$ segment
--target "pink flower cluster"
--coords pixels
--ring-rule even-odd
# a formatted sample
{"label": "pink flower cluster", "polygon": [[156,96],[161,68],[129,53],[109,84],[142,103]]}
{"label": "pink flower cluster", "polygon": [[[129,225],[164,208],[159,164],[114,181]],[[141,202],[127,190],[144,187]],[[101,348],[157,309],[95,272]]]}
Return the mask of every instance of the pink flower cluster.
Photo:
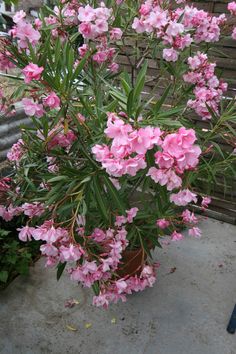
{"label": "pink flower cluster", "polygon": [[189,189],[184,189],[186,190],[182,190],[175,194],[171,194],[170,197],[170,201],[177,205],[178,206],[185,206],[190,203],[192,202],[196,203],[197,201],[197,196],[196,194],[191,192]]}
{"label": "pink flower cluster", "polygon": [[[119,226],[105,230],[96,227],[89,236],[85,235],[83,226],[78,229],[78,234],[81,239],[80,244],[76,243],[66,228],[57,227],[53,220],[46,220],[41,226],[33,227],[27,225],[18,229],[19,233],[19,239],[24,242],[34,239],[46,242],[40,248],[41,252],[46,258],[46,266],[51,267],[63,262],[76,263],[68,271],[72,280],[80,283],[86,287],[91,287],[95,282],[99,281],[101,285],[100,294],[94,297],[93,302],[94,305],[107,307],[110,302],[116,302],[120,299],[124,301],[127,294],[131,294],[134,291],[140,291],[149,286],[153,285],[156,279],[154,271],[154,267],[143,264],[140,270],[140,275],[128,274],[121,279],[116,273],[122,261],[122,254],[128,245],[127,232],[123,224],[128,223],[132,223],[138,211],[138,208],[132,208],[126,211],[123,222],[118,222]],[[40,215],[41,210],[41,206],[35,203],[31,205],[26,202],[20,209],[20,213],[23,209],[25,214],[31,217]],[[94,253],[96,247],[99,251],[94,259]],[[120,220],[118,216],[116,220]]]}
{"label": "pink flower cluster", "polygon": [[114,113],[108,113],[107,127],[105,131],[106,136],[112,139],[111,146],[105,145],[95,145],[92,149],[92,151],[95,156],[96,160],[102,163],[103,168],[105,168],[108,174],[115,177],[119,177],[126,174],[133,176],[141,169],[147,168],[146,167],[145,155],[147,151],[151,149],[156,145],[160,144],[161,140],[160,137],[162,133],[159,128],[151,127],[150,126],[138,129],[133,129],[131,125],[127,124]]}
{"label": "pink flower cluster", "polygon": [[13,207],[13,205],[11,204],[7,207],[3,205],[0,205],[0,217],[1,217],[6,221],[11,221],[14,217],[15,216],[20,215],[22,213],[22,209],[19,207]]}
{"label": "pink flower cluster", "polygon": [[[108,9],[102,2],[100,7],[96,8],[92,8],[89,4],[84,7],[79,7],[78,14],[78,18],[80,22],[79,31],[85,39],[93,40],[97,44],[95,45],[96,53],[92,57],[93,61],[99,64],[106,63],[111,63],[108,68],[115,73],[118,69],[118,64],[112,62],[113,58],[115,54],[115,48],[109,47],[109,42],[113,42],[121,39],[122,35],[122,32],[120,28],[114,28],[109,26],[109,21],[112,17],[112,9]],[[85,44],[79,48],[79,53],[82,58],[91,48],[89,44]]]}
{"label": "pink flower cluster", "polygon": [[142,270],[140,276],[137,275],[126,278],[120,279],[110,284],[110,286],[102,288],[98,296],[93,296],[93,304],[97,306],[101,306],[107,308],[110,302],[117,303],[119,300],[126,301],[126,295],[135,292],[143,291],[146,287],[152,287],[156,280],[155,267],[148,265],[144,265]]}
{"label": "pink flower cluster", "polygon": [[[170,45],[170,48],[165,48],[163,51],[163,58],[167,61],[178,61],[179,52],[190,46],[193,41],[196,43],[205,42],[214,42],[219,40],[220,32],[220,27],[225,21],[225,16],[213,17],[206,12],[193,7],[185,6],[184,9],[179,8],[173,11],[170,6],[167,10],[163,5],[162,7],[162,2],[158,2],[153,0],[148,0],[143,4],[142,4],[139,10],[140,17],[135,17],[132,27],[137,33],[141,33],[145,32],[154,34],[158,39],[162,40],[164,45]],[[179,1],[178,3],[183,3],[183,1]]]}
{"label": "pink flower cluster", "polygon": [[155,182],[163,186],[167,184],[167,190],[171,191],[176,188],[179,188],[182,184],[182,180],[181,176],[185,170],[189,170],[194,169],[197,165],[199,161],[198,159],[201,153],[201,150],[199,146],[194,144],[196,137],[194,129],[187,129],[182,127],[175,133],[166,135],[162,143],[161,142],[162,151],[157,151],[155,154],[155,161],[159,168],[153,167],[150,168],[147,175],[151,177]]}
{"label": "pink flower cluster", "polygon": [[23,98],[22,101],[23,106],[25,113],[29,116],[35,116],[39,118],[42,117],[45,112],[42,104],[38,103],[33,100],[29,98]]}
{"label": "pink flower cluster", "polygon": [[32,202],[34,203],[25,203],[21,206],[17,207],[13,207],[11,203],[8,207],[1,205],[0,206],[0,217],[2,217],[5,221],[9,221],[13,219],[14,216],[19,215],[22,213],[27,216],[31,218],[35,216],[40,216],[44,213],[45,209],[45,207],[42,203],[36,202]]}
{"label": "pink flower cluster", "polygon": [[187,104],[190,108],[194,109],[197,114],[202,117],[203,120],[211,119],[212,116],[208,108],[209,107],[217,114],[219,111],[218,107],[224,93],[227,89],[227,84],[219,80],[215,74],[216,63],[210,63],[206,54],[198,52],[195,56],[188,58],[188,63],[190,71],[186,73],[183,77],[184,81],[190,84],[194,84],[195,87],[193,92],[195,96],[195,100],[189,100]]}
{"label": "pink flower cluster", "polygon": [[13,144],[13,145],[10,150],[7,154],[7,156],[8,160],[14,162],[18,162],[20,160],[24,153],[23,149],[24,143],[22,139],[20,139],[16,142],[18,143]]}
{"label": "pink flower cluster", "polygon": [[18,43],[18,47],[20,50],[27,49],[28,49],[28,43],[30,43],[33,47],[36,46],[39,41],[41,36],[38,30],[33,28],[32,24],[31,24],[24,20],[25,15],[26,14],[20,11],[16,13],[14,17],[15,25],[9,32],[9,33],[12,37],[17,39]]}
{"label": "pink flower cluster", "polygon": [[[58,97],[54,91],[51,91],[49,95],[48,95],[42,99],[43,104],[37,102],[29,98],[23,98],[22,101],[23,106],[25,113],[29,116],[35,116],[39,118],[42,117],[45,112],[44,108],[48,107],[51,109],[56,109],[60,107],[60,98]],[[37,80],[40,78],[40,74],[37,74],[38,71],[31,75],[30,74],[31,78],[27,77],[27,79],[26,79],[28,83],[33,79]],[[40,72],[43,68],[39,68]]]}
{"label": "pink flower cluster", "polygon": [[80,22],[79,28],[79,32],[83,35],[84,38],[90,39],[94,39],[103,35],[108,32],[108,28],[109,28],[108,22],[112,14],[112,10],[107,8],[104,6],[99,7],[94,9],[89,5],[84,6],[86,7],[79,7],[78,12],[78,18]]}
{"label": "pink flower cluster", "polygon": [[33,80],[40,80],[41,76],[42,73],[44,69],[43,67],[39,67],[38,65],[33,63],[29,63],[22,71],[22,72],[25,77],[24,81],[28,84],[29,83]]}

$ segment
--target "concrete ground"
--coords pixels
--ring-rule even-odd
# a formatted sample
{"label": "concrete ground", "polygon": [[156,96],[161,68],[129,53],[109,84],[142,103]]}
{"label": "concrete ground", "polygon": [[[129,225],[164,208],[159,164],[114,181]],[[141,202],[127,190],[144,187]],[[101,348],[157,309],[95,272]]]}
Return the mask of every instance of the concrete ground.
{"label": "concrete ground", "polygon": [[[186,237],[185,242],[173,243],[163,250],[156,250],[155,258],[161,262],[157,282],[154,287],[141,293],[130,296],[125,304],[112,305],[108,310],[95,308],[91,304],[92,295],[90,291],[82,289],[70,281],[68,275],[64,274],[60,281],[56,282],[54,270],[44,270],[43,260],[38,261],[28,278],[18,277],[4,292],[0,293],[0,354],[39,354],[43,353],[64,354],[207,354],[236,354],[236,334],[232,335],[226,332],[226,327],[236,300],[236,226],[209,219],[202,223],[203,237],[199,240]],[[63,303],[71,297],[81,302],[72,308],[66,308]]]}

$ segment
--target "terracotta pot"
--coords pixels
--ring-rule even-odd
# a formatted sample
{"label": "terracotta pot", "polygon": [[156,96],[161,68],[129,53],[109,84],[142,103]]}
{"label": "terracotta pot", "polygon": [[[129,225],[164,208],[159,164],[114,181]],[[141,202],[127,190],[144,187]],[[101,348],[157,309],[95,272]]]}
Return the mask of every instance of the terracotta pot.
{"label": "terracotta pot", "polygon": [[133,276],[137,274],[138,275],[141,273],[142,267],[147,257],[146,253],[142,248],[135,250],[127,250],[123,251],[122,255],[122,259],[119,268],[117,272],[120,277],[124,277],[128,275],[132,275]]}

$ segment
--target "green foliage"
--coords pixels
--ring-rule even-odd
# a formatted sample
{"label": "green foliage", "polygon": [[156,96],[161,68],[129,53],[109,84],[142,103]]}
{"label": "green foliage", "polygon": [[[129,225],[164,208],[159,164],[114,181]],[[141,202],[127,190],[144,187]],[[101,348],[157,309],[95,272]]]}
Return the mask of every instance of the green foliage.
{"label": "green foliage", "polygon": [[18,233],[16,229],[19,225],[17,227],[18,222],[14,218],[14,220],[8,223],[1,221],[0,226],[0,289],[4,287],[19,274],[28,275],[30,265],[32,265],[33,260],[38,256],[40,243],[35,241],[27,242],[21,242],[18,238]]}

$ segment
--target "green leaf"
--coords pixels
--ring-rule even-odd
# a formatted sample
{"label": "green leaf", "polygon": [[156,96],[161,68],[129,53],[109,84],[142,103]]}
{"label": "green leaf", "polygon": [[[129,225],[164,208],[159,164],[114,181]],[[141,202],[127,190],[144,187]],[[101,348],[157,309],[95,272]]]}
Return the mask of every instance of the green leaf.
{"label": "green leaf", "polygon": [[96,282],[92,285],[92,288],[96,296],[98,296],[100,292],[100,289],[98,281]]}
{"label": "green leaf", "polygon": [[170,89],[172,86],[172,84],[170,84],[165,90],[163,94],[159,100],[158,100],[153,108],[153,113],[156,115],[159,111],[166,99],[169,93]]}
{"label": "green leaf", "polygon": [[134,101],[136,101],[138,100],[141,93],[144,87],[146,74],[147,70],[147,66],[148,64],[147,60],[146,60],[139,73],[137,77],[134,89],[133,97]]}
{"label": "green leaf", "polygon": [[107,175],[103,175],[103,178],[107,188],[108,193],[113,201],[114,201],[114,206],[118,207],[117,208],[121,213],[123,216],[125,213],[125,207],[123,203],[122,198],[120,198],[120,196],[113,184],[110,180]]}
{"label": "green leaf", "polygon": [[4,271],[0,271],[0,281],[4,283],[6,283],[8,279],[9,274],[8,271],[2,270]]}
{"label": "green leaf", "polygon": [[101,185],[99,184],[99,180],[97,176],[95,175],[93,178],[93,185],[96,199],[101,212],[103,216],[106,220],[109,220],[108,211],[108,205],[105,204],[105,200],[101,190]]}
{"label": "green leaf", "polygon": [[64,270],[66,266],[67,262],[62,263],[60,262],[57,267],[57,281],[59,281],[60,277],[61,277]]}

